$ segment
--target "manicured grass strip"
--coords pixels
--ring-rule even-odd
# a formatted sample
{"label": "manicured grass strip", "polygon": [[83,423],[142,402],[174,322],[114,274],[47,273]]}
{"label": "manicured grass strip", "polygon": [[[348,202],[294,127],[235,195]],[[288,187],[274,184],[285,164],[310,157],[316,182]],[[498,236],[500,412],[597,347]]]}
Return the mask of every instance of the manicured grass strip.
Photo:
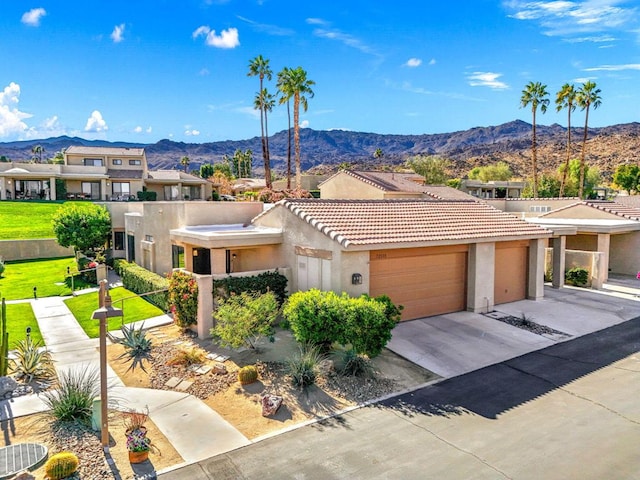
{"label": "manicured grass strip", "polygon": [[9,350],[14,349],[17,342],[26,338],[26,328],[31,327],[30,335],[33,341],[38,341],[43,342],[43,340],[37,321],[33,313],[30,303],[6,304],[7,318],[7,330],[9,333]]}
{"label": "manicured grass strip", "polygon": [[0,204],[0,218],[3,219],[0,231],[0,240],[32,239],[41,238],[55,238],[53,231],[51,219],[53,215],[64,202],[36,201],[2,201]]}
{"label": "manicured grass strip", "polygon": [[[112,305],[118,308],[122,308],[124,312],[124,323],[126,324],[161,315],[165,313],[142,298],[138,297],[133,293],[123,287],[118,287],[108,291],[112,299]],[[99,336],[99,321],[91,318],[93,313],[98,307],[98,292],[94,292],[67,299],[65,303],[89,337],[96,338]],[[117,330],[121,328],[123,321],[122,317],[109,318],[108,326],[108,330]],[[127,297],[132,297],[121,302],[117,300]]]}
{"label": "manicured grass strip", "polygon": [[[32,260],[25,261],[7,262],[5,270],[0,280],[0,295],[8,300],[33,298],[33,287],[37,287],[37,294],[38,298],[71,294],[71,279],[67,277],[67,266],[71,273],[77,272],[76,264],[74,257]],[[77,275],[74,278],[74,289],[85,288],[88,284]]]}

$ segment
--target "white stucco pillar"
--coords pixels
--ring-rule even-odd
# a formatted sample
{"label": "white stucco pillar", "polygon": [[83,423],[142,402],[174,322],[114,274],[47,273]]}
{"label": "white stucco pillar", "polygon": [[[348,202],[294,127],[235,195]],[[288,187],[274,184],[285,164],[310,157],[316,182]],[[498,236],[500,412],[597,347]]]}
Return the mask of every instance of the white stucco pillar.
{"label": "white stucco pillar", "polygon": [[467,310],[477,313],[486,313],[492,311],[494,306],[495,259],[495,243],[479,243],[470,246],[468,254],[467,285]]}
{"label": "white stucco pillar", "polygon": [[50,177],[49,182],[49,199],[52,200],[57,200],[56,181],[55,177]]}
{"label": "white stucco pillar", "polygon": [[211,336],[210,331],[213,326],[213,292],[213,275],[195,275],[198,287],[198,304],[197,325],[196,325],[198,337],[200,339],[206,339]]}
{"label": "white stucco pillar", "polygon": [[211,249],[210,262],[211,260],[211,270],[212,274],[226,274],[226,249],[221,249]]}
{"label": "white stucco pillar", "polygon": [[565,262],[566,240],[566,236],[563,235],[552,239],[553,254],[552,267],[552,287],[558,289],[564,287],[565,277]]}
{"label": "white stucco pillar", "polygon": [[101,179],[101,200],[106,201],[108,192],[107,191],[107,180],[105,179]]}
{"label": "white stucco pillar", "polygon": [[0,200],[6,200],[6,193],[5,178],[0,178]]}
{"label": "white stucco pillar", "polygon": [[606,282],[608,279],[609,264],[610,244],[610,234],[597,234],[597,251],[602,253],[603,259],[602,257],[601,264],[602,270],[600,273],[600,278],[602,282]]}
{"label": "white stucco pillar", "polygon": [[533,300],[541,299],[544,295],[544,265],[545,247],[546,239],[535,239],[530,241],[529,250],[528,278],[527,285],[527,298]]}

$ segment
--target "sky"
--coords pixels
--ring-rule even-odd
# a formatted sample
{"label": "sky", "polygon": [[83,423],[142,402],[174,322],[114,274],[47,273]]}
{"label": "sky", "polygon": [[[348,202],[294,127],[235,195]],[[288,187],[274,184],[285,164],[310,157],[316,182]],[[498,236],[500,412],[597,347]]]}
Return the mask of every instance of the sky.
{"label": "sky", "polygon": [[[284,67],[302,67],[314,83],[306,112],[301,111],[300,126],[317,130],[339,129],[386,134],[433,134],[501,124],[517,119],[532,122],[530,108],[520,108],[521,91],[530,80],[547,85],[551,103],[545,115],[538,113],[538,123],[567,125],[566,110],[556,113],[554,97],[563,84],[594,81],[601,90],[602,105],[588,116],[590,127],[640,121],[640,1],[423,0],[367,0],[298,2],[281,0],[0,0],[0,142],[40,139],[62,135],[148,144],[164,139],[194,143],[247,139],[260,135],[259,113],[253,106],[260,80],[247,76],[249,61],[259,55],[267,59],[275,77],[264,84],[271,93],[277,93],[275,75]],[[288,128],[287,108],[277,105],[267,118],[269,135]],[[585,114],[578,109],[572,116],[572,125],[583,125]]]}

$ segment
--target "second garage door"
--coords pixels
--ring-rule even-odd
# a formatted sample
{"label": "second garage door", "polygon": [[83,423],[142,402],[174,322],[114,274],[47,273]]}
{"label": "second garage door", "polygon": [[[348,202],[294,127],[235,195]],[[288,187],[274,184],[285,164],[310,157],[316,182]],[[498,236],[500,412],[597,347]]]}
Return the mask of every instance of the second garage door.
{"label": "second garage door", "polygon": [[517,241],[513,242],[496,242],[495,254],[494,304],[500,304],[526,299],[526,292],[528,264],[528,241]]}
{"label": "second garage door", "polygon": [[395,304],[403,305],[402,319],[406,320],[464,310],[466,305],[467,245],[455,245],[457,246],[370,251],[370,296],[388,295]]}

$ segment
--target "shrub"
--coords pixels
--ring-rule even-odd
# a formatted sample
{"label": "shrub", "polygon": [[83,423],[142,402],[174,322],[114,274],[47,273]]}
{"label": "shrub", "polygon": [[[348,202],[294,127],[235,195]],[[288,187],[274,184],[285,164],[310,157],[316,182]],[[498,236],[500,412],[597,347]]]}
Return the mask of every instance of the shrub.
{"label": "shrub", "polygon": [[168,299],[170,309],[174,316],[174,320],[178,326],[184,329],[197,323],[198,297],[198,287],[195,278],[188,273],[178,270],[176,270],[169,275],[169,292]]}
{"label": "shrub", "polygon": [[292,384],[297,387],[302,388],[315,384],[319,365],[321,361],[325,359],[318,346],[308,343],[301,345],[298,353],[288,359],[286,363],[288,373],[291,377]]}
{"label": "shrub", "polygon": [[47,381],[55,376],[55,371],[50,353],[44,349],[42,343],[38,341],[34,342],[30,336],[25,337],[27,338],[18,342],[15,347],[15,354],[14,358],[10,360],[13,373],[19,378],[24,378],[29,382],[35,380]]}
{"label": "shrub", "polygon": [[180,365],[189,366],[195,364],[199,364],[204,362],[206,358],[206,353],[201,349],[197,347],[192,347],[190,348],[183,348],[177,351],[177,352],[168,362],[169,365]]}
{"label": "shrub", "polygon": [[225,299],[234,294],[240,294],[243,292],[258,293],[263,294],[269,291],[274,293],[280,306],[286,301],[287,278],[276,270],[272,272],[264,272],[258,275],[241,277],[228,277],[224,279],[214,281],[214,295]]}
{"label": "shrub", "polygon": [[147,191],[145,186],[143,190],[144,191],[138,191],[137,194],[137,199],[140,201],[156,201],[157,199],[157,192],[153,191]]}
{"label": "shrub", "polygon": [[124,351],[117,359],[125,358],[131,362],[127,371],[134,370],[138,365],[145,373],[146,371],[143,362],[151,360],[152,341],[146,337],[146,333],[143,323],[138,330],[134,325],[125,325],[120,328],[123,334],[123,339],[119,342],[124,346]]}
{"label": "shrub", "polygon": [[238,295],[232,295],[227,299],[221,301],[213,315],[216,320],[216,324],[210,332],[217,342],[222,346],[236,348],[247,346],[252,349],[256,348],[259,338],[273,335],[273,325],[280,311],[275,296],[271,291],[260,295],[244,292]]}
{"label": "shrub", "polygon": [[78,271],[80,271],[80,277],[86,282],[94,285],[97,284],[96,264],[93,260],[85,256],[81,256],[76,260]]}
{"label": "shrub", "polygon": [[569,270],[565,273],[565,281],[573,285],[578,286],[584,286],[588,284],[588,271],[585,269],[580,267],[576,267]]}
{"label": "shrub", "polygon": [[6,268],[6,266],[3,260],[0,257],[0,277],[1,279]]}
{"label": "shrub", "polygon": [[391,338],[391,331],[397,323],[396,317],[400,315],[395,313],[395,307],[391,309],[394,313],[386,314],[386,301],[378,301],[365,296],[357,298],[342,299],[344,304],[345,325],[342,337],[337,340],[344,345],[350,345],[356,353],[366,355],[372,358],[380,354],[383,349]]}
{"label": "shrub", "polygon": [[43,392],[43,401],[47,407],[51,410],[51,414],[57,419],[63,421],[77,421],[89,425],[91,420],[93,399],[99,395],[99,373],[97,369],[91,369],[87,366],[80,369],[67,371],[60,374],[58,384],[58,388],[54,390],[48,390]]}
{"label": "shrub", "polygon": [[145,299],[164,311],[169,311],[168,295],[167,291],[169,286],[169,281],[164,277],[137,265],[117,258],[114,262],[114,269],[121,278],[125,288],[137,294],[142,295],[148,292],[154,292],[160,290],[161,292],[143,296]]}
{"label": "shrub", "polygon": [[45,464],[45,470],[46,478],[50,480],[60,480],[68,478],[76,472],[79,465],[79,461],[77,456],[70,452],[60,452],[49,458]]}
{"label": "shrub", "polygon": [[342,375],[370,377],[374,375],[375,369],[369,358],[358,354],[354,349],[350,348],[342,351],[341,360],[341,364],[339,370]]}

